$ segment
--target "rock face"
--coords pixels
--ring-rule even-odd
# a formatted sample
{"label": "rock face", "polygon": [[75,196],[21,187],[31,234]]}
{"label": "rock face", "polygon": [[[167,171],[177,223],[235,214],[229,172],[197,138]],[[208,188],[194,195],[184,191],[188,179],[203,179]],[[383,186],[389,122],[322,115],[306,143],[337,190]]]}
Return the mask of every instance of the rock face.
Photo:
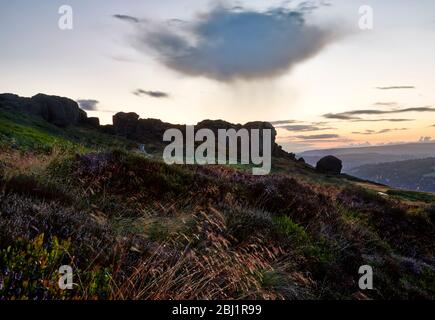
{"label": "rock face", "polygon": [[25,106],[28,112],[40,116],[45,119],[45,120],[58,126],[64,127],[70,125],[75,125],[84,121],[87,117],[86,112],[80,109],[77,103],[71,99],[55,96],[50,96],[39,94],[31,98],[31,103]]}
{"label": "rock face", "polygon": [[90,126],[95,128],[99,128],[100,126],[99,118],[95,117],[89,117],[83,122],[86,124]]}
{"label": "rock face", "polygon": [[182,126],[165,123],[160,120],[156,119],[139,119],[139,115],[135,113],[125,113],[121,112],[113,115],[113,128],[116,134],[141,142],[154,142],[156,141],[163,142],[163,135],[166,130],[172,128],[177,128],[182,129]]}
{"label": "rock face", "polygon": [[120,112],[113,116],[113,126],[116,133],[120,135],[125,136],[132,139],[136,132],[137,124],[139,117],[140,116],[135,113],[128,113]]}
{"label": "rock face", "polygon": [[46,94],[38,94],[30,98],[21,97],[13,94],[0,94],[0,103],[18,109],[23,112],[42,117],[45,120],[57,126],[64,127],[71,125],[75,125],[86,122],[87,118],[86,112],[79,108],[78,104],[74,101],[70,99],[62,97],[45,95]]}
{"label": "rock face", "polygon": [[324,157],[318,161],[316,167],[316,171],[323,173],[336,174],[340,174],[342,169],[342,161],[339,159],[331,155],[329,156]]}

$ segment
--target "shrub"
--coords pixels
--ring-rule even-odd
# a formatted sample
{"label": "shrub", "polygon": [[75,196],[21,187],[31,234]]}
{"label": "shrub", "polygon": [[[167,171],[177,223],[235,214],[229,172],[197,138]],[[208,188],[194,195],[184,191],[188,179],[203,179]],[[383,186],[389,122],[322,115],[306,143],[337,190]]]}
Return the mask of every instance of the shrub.
{"label": "shrub", "polygon": [[426,211],[430,220],[431,220],[431,222],[435,224],[435,204],[434,204],[430,205],[430,206],[426,208]]}
{"label": "shrub", "polygon": [[158,242],[164,242],[168,239],[170,235],[170,231],[167,225],[160,221],[154,221],[148,228],[147,233],[150,240]]}
{"label": "shrub", "polygon": [[6,299],[35,300],[48,299],[101,298],[108,297],[110,293],[109,286],[110,275],[106,269],[93,268],[83,272],[78,269],[73,271],[73,280],[75,283],[72,290],[61,290],[58,283],[60,276],[58,269],[64,265],[75,266],[69,253],[71,242],[67,240],[61,241],[56,237],[52,237],[51,241],[45,241],[44,234],[40,234],[35,239],[28,241],[23,239],[19,240],[12,246],[0,250],[0,260],[2,268],[0,271],[0,300]]}
{"label": "shrub", "polygon": [[83,265],[88,265],[90,261],[104,263],[113,259],[113,251],[116,243],[116,239],[113,231],[109,229],[107,225],[100,224],[88,213],[71,208],[66,208],[58,203],[50,203],[15,194],[11,194],[4,196],[0,196],[0,248],[5,248],[9,246],[14,246],[16,239],[24,239],[30,241],[43,232],[47,241],[51,241],[54,237],[64,240],[70,240],[72,244],[69,252],[76,257],[76,263],[83,263]]}
{"label": "shrub", "polygon": [[305,230],[299,225],[293,222],[289,217],[285,216],[280,216],[278,217],[274,217],[273,220],[277,229],[279,233],[289,238],[291,242],[298,246],[306,245],[310,243],[310,238],[307,234]]}
{"label": "shrub", "polygon": [[294,251],[302,254],[307,257],[312,258],[317,262],[324,263],[328,263],[333,258],[325,240],[322,238],[318,240],[313,239],[306,231],[303,227],[297,224],[290,218],[286,216],[280,216],[272,218],[278,233],[286,239]]}
{"label": "shrub", "polygon": [[246,240],[250,237],[258,233],[263,233],[261,234],[266,235],[270,232],[272,225],[272,219],[269,213],[255,209],[252,209],[237,207],[231,209],[227,209],[226,216],[226,223],[228,228],[228,232],[236,239],[241,242]]}
{"label": "shrub", "polygon": [[60,290],[57,284],[58,275],[57,271],[60,266],[70,264],[67,253],[70,243],[66,241],[60,242],[55,236],[48,247],[44,247],[44,234],[41,234],[33,240],[29,242],[22,240],[17,241],[14,246],[10,246],[0,251],[0,261],[2,266],[1,275],[2,288],[0,291],[0,299],[47,299],[51,297],[59,297],[66,296],[69,292]]}
{"label": "shrub", "polygon": [[337,200],[348,208],[353,209],[363,209],[367,210],[375,208],[376,209],[381,209],[387,208],[392,206],[392,202],[376,193],[375,191],[366,189],[361,187],[351,185],[353,186],[346,186],[340,193]]}
{"label": "shrub", "polygon": [[71,197],[63,190],[64,187],[54,183],[53,181],[43,181],[34,176],[22,174],[18,174],[8,179],[5,183],[5,190],[6,194],[13,193],[34,197],[38,199],[49,200],[57,200],[62,202],[65,204],[71,203],[72,201]]}

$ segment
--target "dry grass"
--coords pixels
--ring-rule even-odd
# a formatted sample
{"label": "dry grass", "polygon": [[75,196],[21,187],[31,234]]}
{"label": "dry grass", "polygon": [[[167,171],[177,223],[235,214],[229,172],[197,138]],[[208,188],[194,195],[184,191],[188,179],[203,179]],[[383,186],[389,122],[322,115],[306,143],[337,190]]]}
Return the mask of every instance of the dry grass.
{"label": "dry grass", "polygon": [[260,237],[252,237],[249,242],[233,246],[231,237],[227,233],[227,227],[224,215],[219,211],[213,208],[208,208],[208,210],[199,212],[194,232],[189,235],[184,235],[187,244],[182,250],[174,250],[177,244],[167,243],[158,246],[144,259],[139,262],[134,268],[134,272],[125,280],[119,279],[119,275],[115,275],[113,280],[117,289],[113,291],[113,299],[230,299],[236,298],[243,299],[274,299],[283,298],[279,294],[267,290],[262,287],[263,274],[267,271],[272,269],[272,264],[282,252],[281,248],[267,246]]}
{"label": "dry grass", "polygon": [[59,158],[64,155],[64,151],[57,147],[53,147],[52,152],[49,154],[34,153],[30,152],[25,152],[17,150],[0,150],[0,164],[3,168],[3,176],[6,178],[22,173],[37,172],[42,172],[49,164],[53,159]]}

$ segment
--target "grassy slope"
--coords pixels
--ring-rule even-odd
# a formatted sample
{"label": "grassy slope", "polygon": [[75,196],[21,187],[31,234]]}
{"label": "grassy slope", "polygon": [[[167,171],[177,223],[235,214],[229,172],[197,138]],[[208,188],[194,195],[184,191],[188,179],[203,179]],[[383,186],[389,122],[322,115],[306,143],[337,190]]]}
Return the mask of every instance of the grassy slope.
{"label": "grassy slope", "polygon": [[18,112],[9,108],[0,106],[0,144],[5,147],[14,146],[24,151],[45,152],[50,152],[53,148],[58,147],[64,149],[80,150],[106,148],[130,148],[136,144],[125,139],[105,134],[91,128],[83,127],[72,127],[65,129],[59,128],[49,123],[38,117],[34,117],[23,113]]}
{"label": "grassy slope", "polygon": [[[274,174],[264,177],[254,177],[240,169],[221,166],[170,166],[129,151],[107,151],[113,147],[129,145],[127,141],[102,134],[88,128],[58,129],[39,119],[3,111],[0,115],[0,175],[0,276],[4,284],[0,298],[94,298],[181,299],[216,298],[227,299],[250,298],[293,299],[344,299],[435,298],[434,227],[434,207],[420,202],[421,196],[395,193],[393,199],[379,196],[374,185],[364,183],[365,188],[357,187],[351,179],[319,175],[301,163],[275,161]],[[70,292],[57,289],[57,269],[64,264],[74,265],[76,288]],[[375,267],[375,291],[358,290],[358,267],[367,263]],[[12,142],[18,150],[9,148]],[[75,156],[76,151],[85,155]]]}
{"label": "grassy slope", "polygon": [[65,133],[60,129],[52,125],[41,119],[23,114],[19,114],[15,113],[11,110],[5,109],[0,109],[0,136],[2,144],[17,144],[23,148],[34,148],[36,149],[50,147],[56,144],[66,144],[70,142],[65,137]]}

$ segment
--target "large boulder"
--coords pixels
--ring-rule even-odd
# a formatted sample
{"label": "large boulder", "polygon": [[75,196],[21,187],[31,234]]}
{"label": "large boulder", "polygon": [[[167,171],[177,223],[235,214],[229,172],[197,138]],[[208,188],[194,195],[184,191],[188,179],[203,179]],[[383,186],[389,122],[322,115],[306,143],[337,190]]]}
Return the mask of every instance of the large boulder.
{"label": "large boulder", "polygon": [[40,116],[49,122],[61,127],[65,127],[69,125],[76,125],[85,121],[87,118],[86,112],[79,108],[77,102],[67,98],[55,96],[50,96],[42,94],[38,94],[31,98],[31,103],[25,106],[28,110],[29,113],[33,113]]}
{"label": "large boulder", "polygon": [[316,171],[317,171],[321,173],[336,174],[340,174],[343,166],[342,165],[342,161],[339,159],[331,155],[324,157],[318,161],[316,167]]}
{"label": "large boulder", "polygon": [[133,112],[129,113],[119,112],[113,116],[113,127],[116,133],[123,136],[131,138],[136,132],[137,124],[139,119],[139,115]]}
{"label": "large boulder", "polygon": [[85,122],[87,118],[86,112],[79,108],[78,104],[74,101],[67,98],[56,96],[51,96],[43,94],[38,94],[30,98],[22,97],[12,94],[0,94],[0,103],[23,112],[42,117],[45,120],[57,126],[64,127],[71,125],[76,125]]}

